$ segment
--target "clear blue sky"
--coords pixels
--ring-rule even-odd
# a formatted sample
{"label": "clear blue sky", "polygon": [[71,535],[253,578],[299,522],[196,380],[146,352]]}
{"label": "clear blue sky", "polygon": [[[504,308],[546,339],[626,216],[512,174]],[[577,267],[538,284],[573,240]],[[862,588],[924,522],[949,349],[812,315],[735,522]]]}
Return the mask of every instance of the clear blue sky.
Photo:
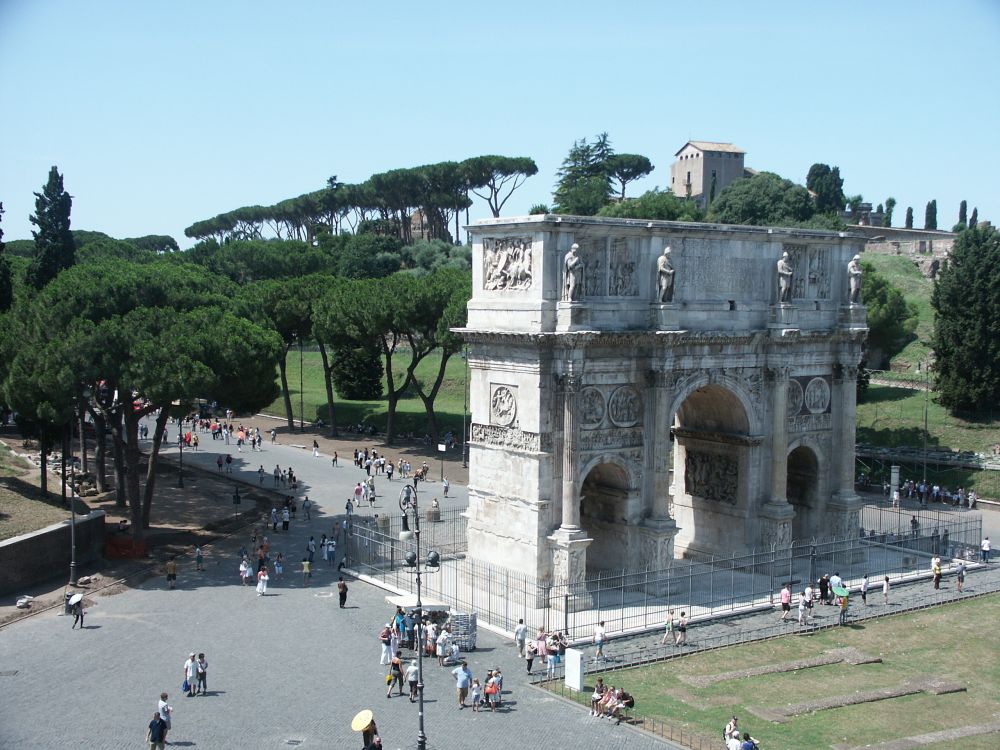
{"label": "clear blue sky", "polygon": [[[489,153],[531,156],[540,170],[509,202],[504,215],[524,214],[533,203],[549,202],[557,168],[575,139],[607,131],[617,151],[647,154],[657,169],[629,193],[668,184],[673,153],[689,139],[732,141],[747,151],[746,164],[802,182],[812,162],[840,165],[846,191],[878,204],[891,194],[898,200],[897,225],[910,204],[920,228],[927,200],[938,199],[939,226],[950,229],[963,198],[996,224],[1000,222],[1000,2],[993,0],[850,2],[519,2],[325,2],[0,0],[0,197],[6,239],[30,238],[33,191],[42,189],[49,167],[57,164],[74,199],[72,226],[123,237],[170,233],[186,248],[182,230],[193,222],[243,205],[271,203],[322,187],[330,174],[357,183],[374,172]],[[477,199],[471,218],[487,214]]]}

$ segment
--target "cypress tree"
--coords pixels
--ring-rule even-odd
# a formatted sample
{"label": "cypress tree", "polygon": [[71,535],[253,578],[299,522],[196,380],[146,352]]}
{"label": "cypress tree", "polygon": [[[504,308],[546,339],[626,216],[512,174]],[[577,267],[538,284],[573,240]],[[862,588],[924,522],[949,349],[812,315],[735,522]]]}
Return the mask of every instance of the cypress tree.
{"label": "cypress tree", "polygon": [[967,218],[967,204],[966,200],[962,200],[960,204],[958,223],[964,227],[968,225]]}
{"label": "cypress tree", "polygon": [[995,410],[1000,400],[1000,231],[975,227],[961,232],[953,245],[948,266],[941,271],[932,293],[931,302],[935,312],[935,329],[933,343],[936,361],[938,401],[951,410],[972,411]]}
{"label": "cypress tree", "polygon": [[912,207],[908,207],[906,212],[905,221],[905,229],[913,229],[913,211]]}
{"label": "cypress tree", "polygon": [[978,208],[974,207],[971,217],[969,221],[969,228],[975,228],[978,223]]}
{"label": "cypress tree", "polygon": [[31,223],[37,226],[39,230],[32,232],[35,243],[35,253],[29,266],[26,279],[28,284],[38,290],[42,288],[64,269],[75,263],[75,245],[70,229],[70,216],[73,198],[64,190],[63,179],[54,165],[50,170],[48,180],[41,193],[35,193],[35,214],[29,218]]}
{"label": "cypress tree", "polygon": [[925,221],[924,230],[937,230],[937,215],[936,200],[932,200],[927,203],[925,210]]}

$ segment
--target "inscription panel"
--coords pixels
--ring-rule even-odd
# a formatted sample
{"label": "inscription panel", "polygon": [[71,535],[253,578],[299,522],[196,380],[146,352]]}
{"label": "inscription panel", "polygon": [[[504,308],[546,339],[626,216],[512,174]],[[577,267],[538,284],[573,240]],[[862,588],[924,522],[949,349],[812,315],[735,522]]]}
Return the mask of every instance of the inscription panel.
{"label": "inscription panel", "polygon": [[643,446],[643,431],[640,427],[635,429],[604,429],[589,431],[579,436],[577,442],[579,449],[583,451],[602,451],[612,449],[639,447]]}

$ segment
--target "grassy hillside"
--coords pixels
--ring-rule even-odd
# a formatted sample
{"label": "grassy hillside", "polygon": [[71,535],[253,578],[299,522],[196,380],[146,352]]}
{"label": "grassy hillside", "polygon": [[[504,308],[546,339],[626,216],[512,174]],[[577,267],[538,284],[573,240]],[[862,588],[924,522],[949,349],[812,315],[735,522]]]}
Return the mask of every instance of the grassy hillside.
{"label": "grassy hillside", "polygon": [[[449,359],[443,384],[434,405],[443,431],[451,430],[461,434],[466,376],[465,360],[457,354]],[[325,386],[319,352],[306,350],[303,355],[301,399],[306,421],[321,419],[328,422]],[[361,422],[375,426],[381,432],[385,428],[387,405],[385,399],[374,401],[344,401],[335,394],[335,415],[338,426],[354,425]],[[411,432],[422,435],[428,432],[426,414],[422,403],[415,392],[409,392],[399,403],[397,408],[398,432],[403,433]],[[287,370],[293,413],[298,421],[300,413],[300,376],[298,351],[291,350],[288,357]],[[416,375],[428,390],[440,364],[440,355],[436,352],[424,359],[416,370]],[[397,382],[410,358],[407,350],[394,357]],[[262,411],[269,414],[285,416],[284,401],[280,398]]]}
{"label": "grassy hillside", "polygon": [[892,358],[891,365],[893,370],[908,371],[914,372],[918,362],[929,360],[934,321],[933,310],[930,303],[933,282],[925,277],[917,267],[906,257],[871,253],[865,255],[864,260],[872,265],[876,270],[901,291],[907,302],[913,304],[918,312],[918,322],[915,340],[910,342],[902,351]]}

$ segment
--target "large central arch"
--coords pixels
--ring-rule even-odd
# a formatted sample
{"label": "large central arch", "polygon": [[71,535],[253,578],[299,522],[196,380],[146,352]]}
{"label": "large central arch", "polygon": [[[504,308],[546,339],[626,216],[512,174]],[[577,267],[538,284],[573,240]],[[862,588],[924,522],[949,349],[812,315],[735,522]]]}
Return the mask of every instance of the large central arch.
{"label": "large central arch", "polygon": [[679,403],[673,423],[673,516],[679,528],[674,550],[685,556],[723,555],[753,542],[757,532],[753,511],[756,492],[749,469],[754,463],[753,451],[759,447],[760,441],[751,438],[749,417],[740,398],[724,385],[706,384],[692,391]]}

